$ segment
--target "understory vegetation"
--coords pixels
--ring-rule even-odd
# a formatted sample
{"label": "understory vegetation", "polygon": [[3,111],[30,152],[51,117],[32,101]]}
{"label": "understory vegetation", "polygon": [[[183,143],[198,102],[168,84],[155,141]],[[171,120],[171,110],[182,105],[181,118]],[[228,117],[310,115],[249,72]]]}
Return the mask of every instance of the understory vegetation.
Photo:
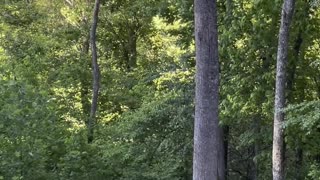
{"label": "understory vegetation", "polygon": [[[90,35],[94,2],[87,0],[2,0],[0,4],[0,180],[38,179],[55,180],[108,179],[149,180],[187,180],[192,178],[193,130],[194,118],[195,57],[193,0],[101,0],[97,33],[98,62],[100,69],[100,87],[96,120],[93,126],[93,141],[88,143],[88,123],[90,115],[92,92],[92,75]],[[282,1],[242,0],[218,1],[219,54],[220,60],[220,91],[219,118],[225,133],[225,146],[227,150],[227,176],[230,180],[253,179],[272,179],[272,145],[276,59]],[[295,12],[292,20],[289,46],[286,90],[287,108],[283,109],[286,115],[284,124],[286,148],[285,157],[287,179],[306,179],[315,180],[320,178],[320,8],[317,1],[296,0]]]}

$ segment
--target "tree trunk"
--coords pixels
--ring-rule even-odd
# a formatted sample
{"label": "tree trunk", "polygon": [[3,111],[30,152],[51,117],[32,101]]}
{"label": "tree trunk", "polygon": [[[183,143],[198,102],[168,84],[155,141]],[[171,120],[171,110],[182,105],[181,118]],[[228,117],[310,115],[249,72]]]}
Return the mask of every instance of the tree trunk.
{"label": "tree trunk", "polygon": [[93,85],[93,91],[91,108],[90,115],[88,122],[88,143],[92,143],[94,136],[94,127],[96,120],[96,114],[98,103],[98,99],[100,75],[99,66],[97,60],[97,55],[96,38],[96,34],[98,19],[98,17],[100,2],[99,0],[95,0],[95,4],[93,16],[93,21],[90,33],[90,37],[92,50],[92,65]]}
{"label": "tree trunk", "polygon": [[195,0],[195,30],[196,52],[196,95],[195,116],[194,139],[193,180],[207,180],[211,179],[218,180],[225,180],[225,174],[224,149],[223,138],[223,134],[222,130],[219,126],[218,115],[219,91],[219,70],[218,47],[218,36],[216,2],[215,0],[208,1],[206,0]]}
{"label": "tree trunk", "polygon": [[273,150],[272,159],[273,169],[272,167],[273,175],[273,180],[284,180],[285,176],[284,167],[284,156],[285,152],[284,143],[284,131],[282,127],[284,120],[284,113],[282,110],[285,106],[285,96],[286,74],[286,69],[288,52],[289,36],[289,29],[291,20],[293,15],[294,7],[295,0],[285,0],[282,7],[281,20],[279,35],[278,47],[277,58],[277,70],[276,81],[275,104],[274,124],[273,137]]}

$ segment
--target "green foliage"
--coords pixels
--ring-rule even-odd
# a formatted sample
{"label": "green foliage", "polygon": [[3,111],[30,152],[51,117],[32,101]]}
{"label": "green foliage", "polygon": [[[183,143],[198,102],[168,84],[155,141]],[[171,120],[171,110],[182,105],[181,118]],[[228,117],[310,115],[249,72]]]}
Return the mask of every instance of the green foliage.
{"label": "green foliage", "polygon": [[287,120],[284,126],[287,130],[288,137],[288,141],[291,145],[298,140],[302,145],[307,153],[312,156],[316,156],[320,153],[319,149],[320,143],[317,138],[320,134],[319,130],[320,126],[320,116],[319,112],[320,106],[320,101],[312,101],[310,102],[305,102],[300,104],[294,105],[289,106],[286,110],[288,115],[287,116]]}
{"label": "green foliage", "polygon": [[[134,112],[130,112],[126,113],[119,119],[105,127],[104,134],[105,137],[110,137],[109,143],[103,143],[106,149],[115,149],[107,152],[105,158],[116,162],[117,166],[113,167],[118,174],[123,178],[128,179],[155,179],[161,177],[160,179],[182,179],[185,177],[191,178],[191,169],[192,137],[192,106],[190,100],[190,94],[186,94],[182,92],[174,92],[170,92],[153,96],[145,100],[141,107]],[[122,164],[124,166],[117,167]]]}
{"label": "green foliage", "polygon": [[308,179],[316,179],[320,177],[320,173],[319,168],[320,170],[319,164],[313,164],[312,166],[311,164],[310,170],[308,174]]}
{"label": "green foliage", "polygon": [[[172,0],[168,1],[156,0],[119,0],[102,1],[101,11],[99,15],[98,34],[99,63],[101,67],[101,87],[94,141],[89,145],[86,140],[86,123],[90,110],[92,82],[89,40],[89,33],[93,3],[85,0],[63,1],[44,0],[22,1],[7,0],[0,5],[0,179],[169,179],[192,179],[192,153],[194,98],[194,77],[195,71],[193,31],[193,1]],[[219,48],[221,69],[220,108],[221,125],[228,127],[228,167],[229,179],[248,179],[253,169],[253,164],[257,163],[258,179],[270,179],[272,132],[272,125],[274,98],[275,65],[281,1],[262,1],[236,0],[234,1],[218,1],[219,35]],[[288,101],[289,107],[285,109],[287,121],[284,125],[286,133],[288,178],[294,178],[296,163],[295,150],[299,148],[303,149],[302,176],[311,179],[319,179],[319,114],[320,104],[318,100],[320,93],[319,53],[320,41],[319,31],[320,23],[320,9],[314,5],[316,1],[306,1],[298,0],[290,38],[288,77],[292,84],[288,83]]]}
{"label": "green foliage", "polygon": [[0,123],[1,131],[1,145],[0,158],[1,165],[0,174],[6,179],[17,176],[29,179],[40,179],[46,177],[47,165],[46,161],[50,161],[47,149],[59,139],[64,137],[60,134],[66,134],[64,128],[62,128],[59,116],[53,110],[55,109],[56,105],[53,98],[48,95],[46,91],[38,89],[38,93],[35,88],[24,83],[11,80],[12,81],[1,81],[0,95],[1,99],[0,104],[0,111],[1,119]]}

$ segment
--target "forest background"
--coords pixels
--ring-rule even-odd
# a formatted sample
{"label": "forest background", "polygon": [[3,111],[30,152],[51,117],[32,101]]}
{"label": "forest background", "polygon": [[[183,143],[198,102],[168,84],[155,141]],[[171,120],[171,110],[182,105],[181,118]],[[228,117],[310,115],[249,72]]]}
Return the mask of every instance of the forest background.
{"label": "forest background", "polygon": [[[87,0],[0,0],[0,179],[151,179],[192,179],[195,56],[193,4],[193,0],[101,0],[97,33],[98,62],[100,69],[100,90],[92,140],[88,140],[92,89],[92,71],[90,41],[90,30],[92,22],[94,2]],[[218,12],[220,69],[221,75],[219,117],[225,133],[225,141],[228,179],[272,179],[272,135],[277,44],[282,2],[278,0],[271,1],[253,0],[219,0],[217,4]],[[286,153],[286,179],[318,179],[320,175],[320,64],[320,14],[319,1],[296,0],[295,11],[291,26],[288,60],[286,94],[287,101],[285,129]]]}

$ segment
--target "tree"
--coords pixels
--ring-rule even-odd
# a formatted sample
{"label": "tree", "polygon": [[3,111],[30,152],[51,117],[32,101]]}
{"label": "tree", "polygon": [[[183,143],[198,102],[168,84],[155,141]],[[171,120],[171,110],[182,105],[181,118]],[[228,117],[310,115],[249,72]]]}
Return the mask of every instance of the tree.
{"label": "tree", "polygon": [[95,4],[93,16],[93,21],[90,34],[90,37],[92,49],[92,65],[93,85],[93,89],[92,102],[89,120],[88,121],[88,142],[90,143],[93,141],[94,125],[96,121],[96,114],[98,102],[99,86],[100,75],[99,66],[97,60],[97,56],[96,37],[96,32],[98,20],[98,17],[100,2],[99,0],[95,0]]}
{"label": "tree", "polygon": [[[93,141],[88,144],[88,122],[91,109],[93,87],[90,30],[95,1],[81,0],[65,0],[61,1],[45,0],[6,0],[0,7],[0,175],[0,179],[133,179],[192,180],[195,75],[194,13],[193,0],[122,0],[100,1],[99,16],[96,44],[100,72],[97,115],[91,126]],[[226,158],[225,179],[272,179],[271,166],[275,73],[278,37],[282,1],[218,0],[216,7],[219,27],[219,124],[226,127],[224,152]],[[313,5],[317,0],[296,0],[293,19],[291,25],[285,88],[286,95],[285,122],[285,179],[318,179],[320,175],[320,130],[320,100],[320,8]],[[212,160],[209,154],[201,153],[205,159]],[[203,23],[200,31],[207,30],[207,24]],[[203,20],[211,19],[208,11]],[[212,130],[209,135],[215,138],[216,132]],[[213,47],[201,46],[204,51]],[[204,39],[214,43],[206,38],[214,37],[208,34]],[[216,70],[210,65],[210,73]],[[212,80],[217,76],[208,76]],[[218,179],[213,176],[206,179]]]}
{"label": "tree", "polygon": [[278,45],[277,60],[276,82],[275,99],[274,127],[273,136],[272,165],[273,163],[273,180],[283,180],[285,176],[284,167],[284,155],[285,151],[284,144],[284,128],[283,130],[284,114],[283,109],[285,106],[286,100],[285,96],[286,76],[286,67],[288,54],[289,38],[289,31],[290,25],[294,10],[294,6],[295,0],[285,0],[282,7],[281,20]]}
{"label": "tree", "polygon": [[219,126],[218,116],[219,90],[219,69],[218,46],[217,10],[216,1],[196,0],[195,3],[195,30],[196,52],[196,94],[194,135],[193,180],[208,179],[217,179],[221,180],[225,179],[224,164],[224,159],[223,136],[222,130]]}

